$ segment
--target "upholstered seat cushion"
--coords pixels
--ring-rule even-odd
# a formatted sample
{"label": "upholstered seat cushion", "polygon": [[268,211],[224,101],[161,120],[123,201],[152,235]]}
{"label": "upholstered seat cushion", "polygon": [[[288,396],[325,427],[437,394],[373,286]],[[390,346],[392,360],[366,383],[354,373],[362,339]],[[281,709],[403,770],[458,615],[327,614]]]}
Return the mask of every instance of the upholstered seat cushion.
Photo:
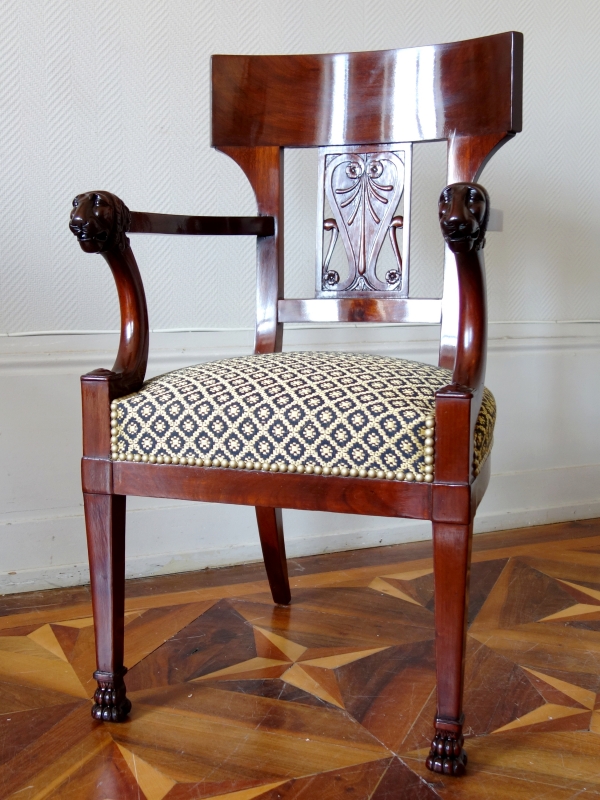
{"label": "upholstered seat cushion", "polygon": [[[225,359],[174,371],[148,381],[140,391],[113,402],[113,459],[299,471],[432,481],[435,465],[433,420],[435,391],[451,382],[451,371],[411,361],[371,355],[333,352],[290,352]],[[474,471],[478,472],[491,447],[495,415],[495,400],[486,388],[477,426]]]}

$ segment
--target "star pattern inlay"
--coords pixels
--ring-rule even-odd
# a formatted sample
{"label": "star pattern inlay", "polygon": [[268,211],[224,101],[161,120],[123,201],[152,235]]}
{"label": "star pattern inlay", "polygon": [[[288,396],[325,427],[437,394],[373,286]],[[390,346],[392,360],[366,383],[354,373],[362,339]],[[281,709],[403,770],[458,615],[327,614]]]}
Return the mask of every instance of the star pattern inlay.
{"label": "star pattern inlay", "polygon": [[204,675],[194,680],[198,682],[210,680],[252,680],[270,678],[278,678],[286,683],[337,707],[344,708],[344,703],[335,673],[336,669],[388,649],[383,647],[351,651],[332,655],[312,657],[315,650],[259,626],[253,626],[257,656],[219,670]]}
{"label": "star pattern inlay", "polygon": [[[292,606],[273,606],[265,582],[223,583],[201,588],[162,591],[128,597],[125,619],[126,682],[134,707],[126,725],[100,725],[90,717],[95,651],[91,607],[85,591],[74,604],[74,590],[57,590],[57,601],[31,609],[5,599],[5,614],[0,617],[0,780],[0,797],[34,796],[51,800],[83,800],[98,796],[122,800],[165,800],[201,797],[213,800],[272,800],[277,796],[342,799],[350,794],[375,800],[396,798],[399,785],[407,796],[432,795],[423,780],[436,702],[432,563],[427,551],[416,561],[411,545],[409,560],[364,563],[295,575]],[[513,546],[475,551],[472,567],[465,677],[468,761],[486,798],[546,796],[600,791],[597,763],[600,727],[600,522],[581,521],[549,528],[549,537],[523,544],[521,530],[509,536]],[[340,555],[326,557],[339,565]]]}

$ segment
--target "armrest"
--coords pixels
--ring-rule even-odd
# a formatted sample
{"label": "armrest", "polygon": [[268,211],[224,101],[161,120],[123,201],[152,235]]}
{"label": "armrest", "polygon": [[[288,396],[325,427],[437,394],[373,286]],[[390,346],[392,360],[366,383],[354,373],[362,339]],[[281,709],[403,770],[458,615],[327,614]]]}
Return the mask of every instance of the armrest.
{"label": "armrest", "polygon": [[443,188],[439,202],[440,227],[445,240],[455,259],[458,284],[458,328],[452,382],[436,392],[436,436],[440,441],[436,445],[436,465],[440,456],[438,473],[443,481],[470,481],[473,452],[473,435],[481,404],[484,386],[487,349],[487,312],[485,274],[483,251],[490,206],[488,194],[482,186],[472,183],[456,183]]}
{"label": "armrest", "polygon": [[466,387],[475,392],[482,389],[485,375],[487,340],[487,308],[483,251],[490,206],[488,192],[478,184],[456,183],[445,187],[440,196],[439,205],[440,224],[444,238],[455,259],[458,282],[458,334],[452,382]]}
{"label": "armrest", "polygon": [[270,216],[246,217],[191,216],[183,215],[160,214],[141,212],[131,212],[131,223],[128,229],[130,233],[174,234],[187,235],[240,235],[273,236],[275,231],[274,218]]}
{"label": "armrest", "polygon": [[121,336],[117,356],[111,371],[98,370],[87,376],[91,380],[109,382],[111,398],[139,390],[143,382],[147,364],[149,340],[148,313],[142,279],[126,233],[130,228],[131,215],[124,203],[113,194],[104,191],[80,194],[74,199],[69,226],[84,252],[101,254],[109,265],[115,281],[119,299],[121,318]]}
{"label": "armrest", "polygon": [[110,394],[114,397],[139,390],[143,382],[147,364],[149,337],[147,308],[141,276],[126,233],[182,234],[187,235],[249,235],[263,237],[274,236],[275,222],[273,216],[243,217],[212,217],[131,212],[119,198],[109,192],[98,191],[81,194],[74,198],[69,227],[85,252],[102,254],[113,273],[118,292],[121,314],[121,336],[118,355],[111,371],[101,370],[90,374],[90,379],[109,381],[111,385]]}

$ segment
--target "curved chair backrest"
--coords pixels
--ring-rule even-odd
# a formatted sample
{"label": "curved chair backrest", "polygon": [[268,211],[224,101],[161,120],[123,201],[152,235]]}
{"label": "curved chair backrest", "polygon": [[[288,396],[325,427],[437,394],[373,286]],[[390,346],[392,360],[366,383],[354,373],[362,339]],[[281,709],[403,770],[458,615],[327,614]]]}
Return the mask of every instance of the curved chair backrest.
{"label": "curved chair backrest", "polygon": [[[447,259],[443,300],[409,299],[410,169],[413,141],[448,140],[448,183],[476,181],[487,160],[505,141],[521,129],[523,36],[515,31],[459,42],[400,50],[342,54],[273,56],[212,56],[212,145],[238,161],[254,188],[260,213],[274,216],[277,234],[259,241],[256,352],[270,352],[281,349],[282,323],[303,321],[442,322],[441,366],[453,367],[456,348],[456,279],[452,259]],[[293,300],[283,298],[282,149],[286,147],[320,147],[320,208],[328,201],[335,218],[325,219],[325,231],[331,231],[331,243],[318,246],[316,299]],[[329,259],[339,232],[351,265],[346,279],[329,268]],[[399,267],[378,276],[376,260],[388,232]],[[393,216],[404,189],[404,216]],[[397,229],[402,229],[402,248],[396,241]]]}

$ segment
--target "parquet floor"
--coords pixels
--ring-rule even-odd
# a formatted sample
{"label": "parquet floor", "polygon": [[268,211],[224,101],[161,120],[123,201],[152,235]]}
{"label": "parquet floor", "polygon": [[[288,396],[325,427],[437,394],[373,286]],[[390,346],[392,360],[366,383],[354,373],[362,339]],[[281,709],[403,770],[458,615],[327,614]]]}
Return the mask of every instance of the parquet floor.
{"label": "parquet floor", "polygon": [[293,606],[273,607],[261,564],[129,582],[126,630],[127,687],[134,707],[129,721],[119,726],[96,723],[90,715],[94,663],[93,630],[88,589],[82,588],[0,598],[0,797],[22,800],[164,800],[431,800],[438,798],[549,800],[600,796],[600,519],[475,537],[473,561],[466,694],[468,773],[464,779],[445,778],[426,772],[423,763],[431,735],[435,704],[432,568],[429,542],[302,559],[291,563]]}

